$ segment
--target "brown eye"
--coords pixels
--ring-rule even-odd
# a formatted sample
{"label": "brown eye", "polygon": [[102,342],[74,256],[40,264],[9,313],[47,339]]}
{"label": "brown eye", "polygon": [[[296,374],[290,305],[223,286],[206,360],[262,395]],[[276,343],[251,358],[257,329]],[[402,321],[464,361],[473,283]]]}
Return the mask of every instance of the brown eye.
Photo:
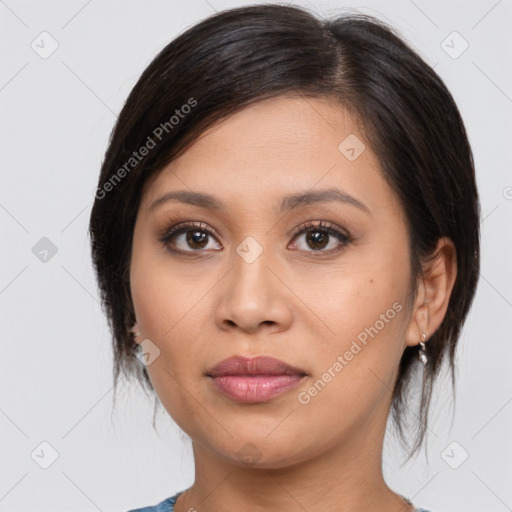
{"label": "brown eye", "polygon": [[299,242],[294,243],[295,248],[302,251],[310,252],[331,253],[340,251],[351,242],[350,237],[345,233],[329,224],[325,224],[321,220],[318,224],[310,223],[301,226],[298,231],[294,236],[294,239],[305,234],[304,242],[300,243],[300,237]]}
{"label": "brown eye", "polygon": [[198,252],[204,249],[209,249],[210,240],[215,238],[215,234],[206,225],[191,223],[184,223],[172,227],[161,237],[160,241],[172,252]]}
{"label": "brown eye", "polygon": [[[337,253],[351,243],[350,237],[344,232],[330,224],[320,220],[319,224],[310,222],[300,226],[293,236],[294,242],[291,247],[303,252],[316,253],[320,255]],[[206,224],[189,222],[177,224],[166,230],[160,238],[161,243],[172,253],[198,253],[220,249],[214,246],[217,239],[216,235]],[[305,234],[304,241],[300,238]]]}

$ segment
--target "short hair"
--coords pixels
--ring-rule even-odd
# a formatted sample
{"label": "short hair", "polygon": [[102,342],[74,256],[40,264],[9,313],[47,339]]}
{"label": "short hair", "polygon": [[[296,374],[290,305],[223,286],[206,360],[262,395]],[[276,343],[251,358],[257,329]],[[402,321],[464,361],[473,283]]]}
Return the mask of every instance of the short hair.
{"label": "short hair", "polygon": [[[145,367],[137,362],[134,352],[137,347],[131,329],[135,322],[129,275],[134,226],[145,183],[185,150],[209,127],[255,102],[290,94],[304,97],[333,99],[359,122],[368,144],[378,158],[383,175],[399,199],[405,214],[409,240],[412,278],[422,277],[422,262],[432,256],[439,238],[447,236],[456,247],[457,274],[445,317],[426,345],[430,363],[424,368],[420,407],[417,416],[416,440],[410,455],[419,449],[425,436],[433,384],[447,354],[451,371],[452,388],[455,393],[454,357],[457,342],[475,293],[479,271],[479,225],[480,209],[476,185],[473,157],[461,116],[452,96],[438,75],[395,31],[381,20],[362,14],[342,14],[329,19],[320,19],[304,8],[264,4],[225,10],[208,17],[185,31],[165,46],[144,71],[130,93],[113,129],[102,165],[89,226],[93,261],[103,308],[111,328],[114,356],[114,382],[116,386],[121,370],[126,377],[134,376],[150,390],[154,391]],[[405,347],[400,363],[392,400],[392,416],[402,443],[406,443],[402,423],[412,376],[423,367],[417,360],[419,346]],[[156,146],[143,157],[135,158],[133,152],[149,144],[150,139]]]}

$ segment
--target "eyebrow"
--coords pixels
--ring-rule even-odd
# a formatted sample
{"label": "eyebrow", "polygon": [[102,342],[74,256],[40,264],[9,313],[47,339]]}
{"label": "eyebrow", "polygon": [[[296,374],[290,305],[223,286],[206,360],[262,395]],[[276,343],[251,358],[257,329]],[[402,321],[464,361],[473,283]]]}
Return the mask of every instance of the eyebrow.
{"label": "eyebrow", "polygon": [[[274,210],[277,215],[287,212],[300,207],[307,206],[323,202],[331,202],[335,201],[354,206],[363,211],[370,213],[369,208],[363,203],[349,194],[334,188],[296,193],[284,196],[278,205]],[[167,192],[154,201],[149,207],[150,212],[159,206],[170,201],[176,201],[200,207],[224,212],[227,211],[226,205],[221,201],[209,194],[183,190]]]}

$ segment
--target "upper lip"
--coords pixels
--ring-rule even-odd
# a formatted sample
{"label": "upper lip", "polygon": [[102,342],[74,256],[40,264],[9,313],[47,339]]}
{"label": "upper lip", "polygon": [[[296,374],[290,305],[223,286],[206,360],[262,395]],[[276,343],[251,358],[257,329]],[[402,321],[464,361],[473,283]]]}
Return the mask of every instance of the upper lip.
{"label": "upper lip", "polygon": [[250,358],[239,356],[234,356],[220,362],[207,371],[207,375],[211,377],[225,376],[258,375],[307,375],[303,369],[289,365],[283,361],[272,357],[262,356]]}

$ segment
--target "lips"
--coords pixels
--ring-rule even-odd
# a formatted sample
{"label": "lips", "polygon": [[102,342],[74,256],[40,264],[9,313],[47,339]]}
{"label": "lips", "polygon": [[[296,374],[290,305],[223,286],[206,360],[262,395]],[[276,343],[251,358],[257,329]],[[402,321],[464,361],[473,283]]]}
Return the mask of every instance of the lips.
{"label": "lips", "polygon": [[253,403],[266,402],[297,386],[306,378],[307,374],[303,369],[292,366],[280,360],[269,357],[258,357],[250,359],[239,356],[235,356],[225,360],[208,370],[207,375],[214,389],[230,399],[238,402]]}
{"label": "lips", "polygon": [[276,376],[281,375],[296,375],[303,376],[307,374],[303,369],[292,366],[278,359],[263,356],[252,358],[247,358],[240,356],[235,356],[222,361],[206,372],[209,377],[234,376],[241,376],[264,375]]}

